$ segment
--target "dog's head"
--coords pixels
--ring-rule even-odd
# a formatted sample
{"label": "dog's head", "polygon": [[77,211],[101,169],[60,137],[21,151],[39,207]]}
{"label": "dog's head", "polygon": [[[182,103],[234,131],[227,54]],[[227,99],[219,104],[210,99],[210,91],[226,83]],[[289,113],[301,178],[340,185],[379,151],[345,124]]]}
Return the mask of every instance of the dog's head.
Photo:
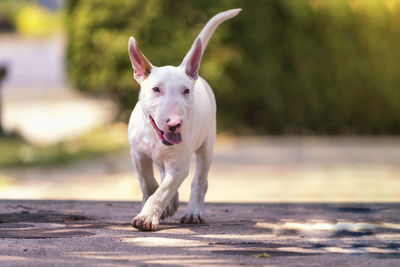
{"label": "dog's head", "polygon": [[193,105],[194,97],[193,93],[195,83],[198,77],[198,71],[203,51],[200,39],[197,39],[180,66],[176,67],[171,66],[155,67],[149,61],[140,51],[135,39],[132,36],[129,40],[129,54],[134,72],[134,77],[140,86],[139,98],[144,112],[153,126],[160,140],[164,145],[171,145],[181,143],[184,130],[191,113],[191,109]]}

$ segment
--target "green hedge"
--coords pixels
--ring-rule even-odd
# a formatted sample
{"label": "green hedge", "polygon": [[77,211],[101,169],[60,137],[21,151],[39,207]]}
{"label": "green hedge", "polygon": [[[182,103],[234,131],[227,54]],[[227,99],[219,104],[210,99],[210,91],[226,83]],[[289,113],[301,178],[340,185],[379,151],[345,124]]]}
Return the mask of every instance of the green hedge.
{"label": "green hedge", "polygon": [[365,0],[361,1],[337,0],[333,1],[317,0],[231,0],[221,1],[203,0],[189,1],[167,0],[70,0],[67,5],[68,47],[67,60],[69,77],[73,84],[84,91],[106,94],[120,104],[122,118],[126,119],[137,99],[137,94],[127,51],[128,38],[133,34],[146,57],[156,66],[179,64],[196,36],[206,21],[217,12],[232,8],[242,7],[243,11],[236,17],[220,26],[211,40],[203,58],[200,73],[211,85],[217,98],[219,129],[239,133],[278,134],[282,133],[327,134],[349,133],[364,134],[400,134],[400,1]]}
{"label": "green hedge", "polygon": [[31,4],[31,1],[27,0],[1,0],[0,3],[0,33],[7,32],[15,32],[17,28],[17,19],[18,15],[23,8],[26,7],[27,4]]}

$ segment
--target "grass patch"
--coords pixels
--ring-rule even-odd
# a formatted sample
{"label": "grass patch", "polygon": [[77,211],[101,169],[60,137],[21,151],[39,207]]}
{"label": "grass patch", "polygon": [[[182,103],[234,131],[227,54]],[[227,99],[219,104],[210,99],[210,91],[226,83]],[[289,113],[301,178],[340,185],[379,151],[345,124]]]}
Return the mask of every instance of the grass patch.
{"label": "grass patch", "polygon": [[4,188],[13,183],[14,181],[15,180],[11,177],[4,175],[0,173],[0,189]]}
{"label": "grass patch", "polygon": [[102,155],[119,152],[128,148],[127,133],[127,128],[125,124],[119,123],[93,130],[77,138],[52,145],[40,146],[31,144],[17,137],[4,137],[0,138],[0,167],[16,167],[39,166],[44,166],[61,165],[94,158]]}

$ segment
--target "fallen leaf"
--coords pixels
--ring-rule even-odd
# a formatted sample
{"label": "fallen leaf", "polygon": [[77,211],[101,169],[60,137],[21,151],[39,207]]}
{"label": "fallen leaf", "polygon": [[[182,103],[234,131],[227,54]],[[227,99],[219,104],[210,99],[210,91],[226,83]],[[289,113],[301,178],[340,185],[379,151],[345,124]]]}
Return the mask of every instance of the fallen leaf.
{"label": "fallen leaf", "polygon": [[255,258],[272,258],[270,257],[272,256],[267,253],[261,253],[263,254],[258,254],[252,256]]}

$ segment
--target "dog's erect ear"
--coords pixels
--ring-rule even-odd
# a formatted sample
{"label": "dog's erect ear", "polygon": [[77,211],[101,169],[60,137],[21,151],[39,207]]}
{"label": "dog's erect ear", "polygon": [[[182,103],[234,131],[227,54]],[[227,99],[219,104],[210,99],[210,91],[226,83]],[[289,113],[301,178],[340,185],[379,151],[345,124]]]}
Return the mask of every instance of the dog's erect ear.
{"label": "dog's erect ear", "polygon": [[182,62],[182,66],[189,77],[195,80],[198,78],[198,71],[203,52],[201,40],[198,37],[195,42],[190,51],[189,51],[187,56],[185,57],[186,61]]}
{"label": "dog's erect ear", "polygon": [[140,51],[137,44],[135,39],[132,37],[130,37],[128,45],[129,56],[132,64],[132,68],[134,69],[134,76],[135,80],[139,83],[145,79],[150,75],[152,69],[152,65],[148,60]]}

